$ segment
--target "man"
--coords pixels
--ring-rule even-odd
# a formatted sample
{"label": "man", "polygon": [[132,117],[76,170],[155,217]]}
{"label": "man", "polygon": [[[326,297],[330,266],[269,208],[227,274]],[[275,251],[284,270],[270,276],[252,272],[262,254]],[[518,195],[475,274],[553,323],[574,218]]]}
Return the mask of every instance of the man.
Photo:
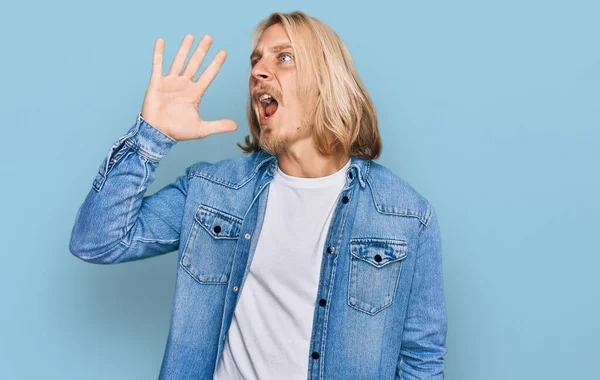
{"label": "man", "polygon": [[175,143],[237,129],[232,120],[203,121],[198,112],[200,99],[224,62],[226,55],[221,49],[197,81],[193,79],[212,41],[205,35],[184,68],[194,38],[187,34],[166,77],[162,71],[163,39],[156,40],[150,84],[135,125],[112,146],[77,214],[70,243],[71,253],[88,262],[104,264],[128,262],[178,250],[176,289],[170,330],[159,378],[164,379],[443,379],[446,326],[442,280],[441,245],[437,217],[432,205],[406,182],[372,160],[380,156],[381,144],[375,109],[354,68],[350,54],[338,36],[322,22],[299,11],[273,14],[257,26],[253,39],[248,109],[250,135],[240,147],[248,154],[214,163],[198,162],[187,168],[177,180],[150,196],[143,196],[159,163]]}

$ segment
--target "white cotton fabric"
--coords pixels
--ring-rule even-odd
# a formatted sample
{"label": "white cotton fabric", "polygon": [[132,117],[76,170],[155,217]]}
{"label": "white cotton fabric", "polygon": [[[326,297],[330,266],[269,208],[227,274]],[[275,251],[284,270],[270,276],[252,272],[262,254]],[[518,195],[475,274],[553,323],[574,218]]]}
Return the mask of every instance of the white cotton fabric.
{"label": "white cotton fabric", "polygon": [[339,194],[345,184],[345,173],[350,164],[350,160],[340,170],[330,175],[318,178],[293,177],[282,172],[278,166],[270,185],[264,220],[254,256],[243,288],[239,297],[214,379],[219,380],[256,380],[282,379],[291,380],[307,378],[309,360],[312,360],[309,344],[311,336],[314,308],[318,306],[317,293],[322,258],[326,248],[324,245],[332,215]]}

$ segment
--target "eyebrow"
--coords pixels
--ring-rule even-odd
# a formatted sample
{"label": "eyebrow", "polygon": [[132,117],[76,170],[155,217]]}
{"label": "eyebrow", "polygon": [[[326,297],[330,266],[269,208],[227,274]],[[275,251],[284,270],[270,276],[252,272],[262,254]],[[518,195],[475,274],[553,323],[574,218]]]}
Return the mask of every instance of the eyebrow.
{"label": "eyebrow", "polygon": [[[287,43],[281,43],[283,44],[274,45],[270,50],[275,53],[279,52],[286,49],[290,49],[293,50],[293,48],[291,44]],[[257,50],[254,50],[250,56],[250,60],[251,60],[256,57],[259,58],[262,56]]]}

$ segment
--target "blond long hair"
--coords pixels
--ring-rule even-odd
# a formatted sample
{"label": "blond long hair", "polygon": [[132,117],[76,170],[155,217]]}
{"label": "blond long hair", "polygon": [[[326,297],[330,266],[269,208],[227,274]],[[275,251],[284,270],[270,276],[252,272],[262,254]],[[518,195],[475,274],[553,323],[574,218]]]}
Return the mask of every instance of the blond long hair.
{"label": "blond long hair", "polygon": [[[374,106],[358,75],[349,51],[338,35],[323,22],[300,11],[296,11],[289,13],[275,12],[258,24],[252,35],[252,48],[255,49],[260,38],[266,29],[275,24],[282,24],[294,49],[297,68],[296,75],[300,78],[298,91],[301,99],[307,99],[317,88],[317,98],[313,101],[314,106],[309,120],[313,122],[312,134],[317,150],[324,155],[345,153],[365,159],[374,159],[379,157],[382,147],[382,143],[378,128],[378,121]],[[252,97],[250,93],[248,100],[247,112],[250,134],[245,137],[245,145],[236,143],[246,153],[259,151],[260,124],[252,106]],[[332,145],[327,144],[326,133],[331,132],[335,138]]]}

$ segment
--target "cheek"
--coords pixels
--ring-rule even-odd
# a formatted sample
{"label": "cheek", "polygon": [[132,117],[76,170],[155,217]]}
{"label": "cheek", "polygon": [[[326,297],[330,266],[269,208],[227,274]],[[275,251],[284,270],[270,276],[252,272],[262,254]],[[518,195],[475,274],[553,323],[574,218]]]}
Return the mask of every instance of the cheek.
{"label": "cheek", "polygon": [[298,94],[291,92],[293,93],[288,93],[286,99],[285,103],[287,112],[293,113],[295,114],[301,112],[303,108],[303,106],[302,102],[298,96]]}

